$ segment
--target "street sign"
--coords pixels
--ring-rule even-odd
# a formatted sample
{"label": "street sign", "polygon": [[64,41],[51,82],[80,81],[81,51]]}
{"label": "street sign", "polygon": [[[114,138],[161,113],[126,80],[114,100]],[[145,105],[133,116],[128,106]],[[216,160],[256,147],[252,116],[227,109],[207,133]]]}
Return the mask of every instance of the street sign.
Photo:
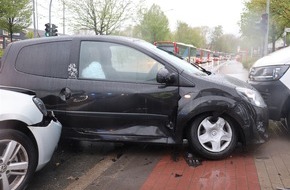
{"label": "street sign", "polygon": [[289,33],[290,32],[290,28],[285,28],[285,30],[284,31]]}

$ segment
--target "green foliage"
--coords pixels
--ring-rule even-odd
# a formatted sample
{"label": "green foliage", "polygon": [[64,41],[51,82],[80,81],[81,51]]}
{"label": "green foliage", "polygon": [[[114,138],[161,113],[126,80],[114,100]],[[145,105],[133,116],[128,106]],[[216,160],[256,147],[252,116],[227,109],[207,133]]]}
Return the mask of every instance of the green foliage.
{"label": "green foliage", "polygon": [[30,31],[26,33],[26,38],[30,39],[34,38],[34,33]]}
{"label": "green foliage", "polygon": [[[260,28],[259,23],[261,19],[261,15],[266,12],[266,0],[249,0],[251,1],[246,1],[245,5],[245,9],[241,16],[241,31],[243,35],[244,46],[247,46],[247,48],[260,46],[262,43],[264,33]],[[281,38],[285,27],[290,27],[290,1],[274,0],[270,0],[270,13],[269,38],[270,42],[276,43],[277,39]]]}
{"label": "green foliage", "polygon": [[0,49],[0,58],[3,56],[4,52],[4,50],[2,49]]}
{"label": "green foliage", "polygon": [[177,29],[174,35],[174,40],[176,41],[194,45],[194,46],[199,47],[206,47],[206,37],[203,28],[199,27],[191,28],[193,27],[188,26],[188,24],[180,21],[178,21],[177,25]]}
{"label": "green foliage", "polygon": [[231,34],[224,34],[219,37],[213,38],[215,39],[212,43],[211,51],[212,50],[220,52],[236,53],[234,52],[236,52],[239,45],[239,39],[235,36]]}
{"label": "green foliage", "polygon": [[242,60],[242,63],[245,69],[249,70],[252,66],[258,59],[258,57],[252,57],[254,58],[249,58]]}
{"label": "green foliage", "polygon": [[11,42],[13,33],[20,32],[24,29],[28,27],[31,23],[32,8],[30,2],[30,0],[0,0],[1,7],[0,10],[0,28],[6,30],[10,34]]}
{"label": "green foliage", "polygon": [[141,17],[140,22],[141,23],[136,26],[137,34],[138,37],[138,33],[141,38],[147,41],[152,43],[156,41],[162,41],[168,39],[168,38],[170,34],[169,26],[169,22],[163,11],[162,11],[158,5],[154,4],[150,7],[150,9],[140,13]]}
{"label": "green foliage", "polygon": [[223,35],[223,28],[220,24],[219,26],[216,26],[211,34],[211,44],[210,42],[211,46],[211,49],[217,51],[222,51],[219,49],[223,49],[221,47],[223,44],[222,45],[223,41],[222,42],[221,38]]}

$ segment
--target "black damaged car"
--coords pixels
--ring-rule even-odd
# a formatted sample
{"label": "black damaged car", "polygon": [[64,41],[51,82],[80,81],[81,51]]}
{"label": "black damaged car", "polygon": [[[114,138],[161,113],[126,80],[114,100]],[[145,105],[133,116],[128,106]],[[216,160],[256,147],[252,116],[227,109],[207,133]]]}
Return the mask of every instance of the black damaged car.
{"label": "black damaged car", "polygon": [[0,65],[0,84],[32,89],[41,97],[48,109],[52,110],[63,126],[62,138],[87,140],[181,144],[186,138],[193,150],[208,159],[220,159],[230,155],[238,142],[245,144],[264,142],[267,138],[268,116],[267,108],[259,93],[248,84],[232,77],[212,74],[203,71],[178,58],[171,55],[142,40],[115,36],[71,36],[67,37],[54,37],[21,41],[10,44],[6,49]]}

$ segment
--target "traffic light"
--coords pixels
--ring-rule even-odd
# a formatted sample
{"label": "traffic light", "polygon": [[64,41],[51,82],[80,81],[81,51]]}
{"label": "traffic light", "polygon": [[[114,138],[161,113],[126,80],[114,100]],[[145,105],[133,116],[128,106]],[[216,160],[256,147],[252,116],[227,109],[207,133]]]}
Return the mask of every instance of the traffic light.
{"label": "traffic light", "polygon": [[51,24],[47,23],[45,25],[45,36],[48,37],[50,36],[50,25]]}
{"label": "traffic light", "polygon": [[57,26],[53,24],[52,25],[51,32],[51,36],[58,36],[57,32],[58,32],[57,28],[56,30]]}
{"label": "traffic light", "polygon": [[262,14],[261,17],[260,26],[262,31],[265,32],[267,31],[268,21],[268,14],[266,13]]}
{"label": "traffic light", "polygon": [[50,25],[50,23],[46,23],[45,26],[45,35],[46,37],[53,36],[58,36],[57,31],[58,33],[57,26],[55,24],[51,24],[51,28]]}

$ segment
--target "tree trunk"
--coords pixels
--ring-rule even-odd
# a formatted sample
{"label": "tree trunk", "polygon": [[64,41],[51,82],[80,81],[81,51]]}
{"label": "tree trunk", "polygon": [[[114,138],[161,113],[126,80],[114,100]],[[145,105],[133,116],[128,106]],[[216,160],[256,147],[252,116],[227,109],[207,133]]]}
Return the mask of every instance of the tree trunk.
{"label": "tree trunk", "polygon": [[13,39],[13,34],[14,33],[10,32],[10,40],[12,43]]}
{"label": "tree trunk", "polygon": [[13,40],[13,31],[12,26],[13,22],[13,18],[9,18],[9,31],[8,31],[10,35],[10,42],[14,41]]}
{"label": "tree trunk", "polygon": [[272,52],[276,51],[275,50],[276,37],[275,39],[275,37],[276,29],[274,24],[272,24],[272,34],[271,32],[272,36],[271,34],[272,42]]}

